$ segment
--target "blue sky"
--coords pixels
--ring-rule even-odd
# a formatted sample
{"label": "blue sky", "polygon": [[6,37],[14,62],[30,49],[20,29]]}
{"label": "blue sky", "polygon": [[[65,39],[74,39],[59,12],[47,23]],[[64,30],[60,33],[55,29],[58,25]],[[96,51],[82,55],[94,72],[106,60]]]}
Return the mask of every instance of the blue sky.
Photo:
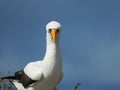
{"label": "blue sky", "polygon": [[0,71],[5,72],[10,71],[12,73],[23,68],[28,62],[37,60],[41,60],[44,56],[46,43],[45,38],[45,27],[48,22],[52,20],[57,20],[62,24],[63,28],[61,39],[61,46],[64,65],[63,72],[64,70],[64,77],[62,81],[59,86],[58,85],[59,90],[73,90],[73,86],[78,82],[82,83],[79,90],[119,90],[120,88],[120,48],[120,1],[118,0],[4,0],[0,0]]}

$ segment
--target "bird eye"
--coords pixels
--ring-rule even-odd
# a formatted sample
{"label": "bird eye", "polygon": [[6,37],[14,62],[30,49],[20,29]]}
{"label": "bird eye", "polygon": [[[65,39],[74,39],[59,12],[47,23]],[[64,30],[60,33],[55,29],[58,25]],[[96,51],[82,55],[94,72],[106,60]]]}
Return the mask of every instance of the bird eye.
{"label": "bird eye", "polygon": [[51,33],[51,29],[49,29],[48,32]]}
{"label": "bird eye", "polygon": [[57,29],[57,33],[61,30]]}

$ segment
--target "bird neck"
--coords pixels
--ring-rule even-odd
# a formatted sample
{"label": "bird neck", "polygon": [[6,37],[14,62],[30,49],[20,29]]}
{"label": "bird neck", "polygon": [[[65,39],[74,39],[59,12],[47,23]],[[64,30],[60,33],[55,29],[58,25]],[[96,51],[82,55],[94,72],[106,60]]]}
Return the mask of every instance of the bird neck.
{"label": "bird neck", "polygon": [[44,59],[45,60],[50,60],[51,57],[53,59],[51,60],[56,60],[57,57],[60,57],[61,59],[61,54],[59,44],[59,42],[55,42],[51,41],[48,40],[47,42],[46,53]]}

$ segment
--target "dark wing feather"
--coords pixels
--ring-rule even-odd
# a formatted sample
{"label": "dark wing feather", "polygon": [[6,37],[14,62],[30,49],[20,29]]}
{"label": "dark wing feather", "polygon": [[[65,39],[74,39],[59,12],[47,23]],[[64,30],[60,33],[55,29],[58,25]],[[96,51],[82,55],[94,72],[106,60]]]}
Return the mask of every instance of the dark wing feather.
{"label": "dark wing feather", "polygon": [[34,80],[33,80],[26,75],[23,70],[22,70],[15,72],[15,75],[13,76],[9,76],[1,78],[2,79],[11,79],[18,80],[21,84],[22,82],[22,85],[26,88],[31,84],[35,83],[36,82],[38,81]]}
{"label": "dark wing feather", "polygon": [[29,85],[34,83],[38,81],[34,80],[33,80],[30,78],[23,72],[21,76],[21,80],[20,78],[19,82],[22,83],[25,88],[29,86]]}
{"label": "dark wing feather", "polygon": [[15,75],[13,76],[2,77],[1,79],[9,79],[20,80],[23,72],[22,70],[20,71],[15,72]]}

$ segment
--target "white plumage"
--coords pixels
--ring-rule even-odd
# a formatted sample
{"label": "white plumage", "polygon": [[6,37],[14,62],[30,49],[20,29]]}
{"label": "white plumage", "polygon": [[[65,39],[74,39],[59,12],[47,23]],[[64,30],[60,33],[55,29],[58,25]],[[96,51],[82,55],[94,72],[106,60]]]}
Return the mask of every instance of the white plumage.
{"label": "white plumage", "polygon": [[61,27],[60,23],[59,23],[55,21],[52,21],[46,25],[46,52],[43,60],[39,61],[33,62],[28,63],[23,70],[26,75],[33,80],[36,80],[37,82],[30,84],[27,88],[23,88],[25,87],[19,82],[15,80],[13,82],[15,86],[16,86],[18,90],[53,90],[55,89],[57,84],[61,81],[62,77],[62,60],[59,44],[59,39],[62,27]]}

